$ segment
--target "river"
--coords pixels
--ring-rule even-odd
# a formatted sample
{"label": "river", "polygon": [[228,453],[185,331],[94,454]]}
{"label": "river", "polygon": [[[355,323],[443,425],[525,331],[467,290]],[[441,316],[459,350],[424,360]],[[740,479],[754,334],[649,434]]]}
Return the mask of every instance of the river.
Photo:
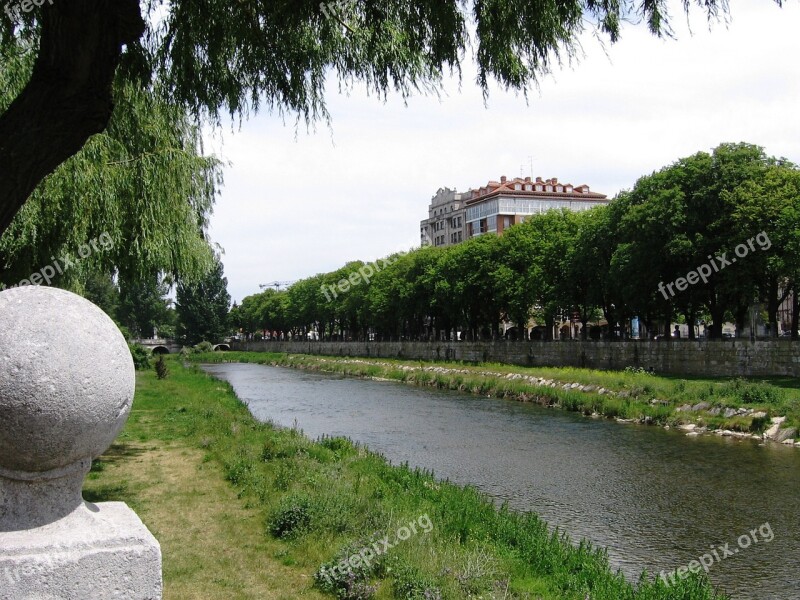
{"label": "river", "polygon": [[335,376],[260,365],[231,363],[205,366],[207,372],[229,382],[256,418],[289,427],[297,425],[308,437],[347,436],[386,456],[394,464],[404,462],[431,470],[439,478],[472,485],[517,510],[537,512],[551,525],[561,527],[575,540],[583,538],[608,549],[611,564],[634,581],[644,568],[653,574],[675,570],[708,552],[709,578],[735,599],[770,600],[800,600],[800,450],[712,436],[689,437],[681,432],[594,419],[524,403],[409,386],[397,383],[340,378]]}

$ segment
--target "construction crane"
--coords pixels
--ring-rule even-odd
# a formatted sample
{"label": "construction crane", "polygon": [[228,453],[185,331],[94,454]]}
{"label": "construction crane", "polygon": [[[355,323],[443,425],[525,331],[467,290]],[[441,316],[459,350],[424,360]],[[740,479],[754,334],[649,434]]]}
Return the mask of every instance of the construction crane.
{"label": "construction crane", "polygon": [[262,290],[268,287],[274,287],[277,292],[281,287],[286,287],[295,282],[293,281],[274,281],[267,284],[260,284],[259,286]]}

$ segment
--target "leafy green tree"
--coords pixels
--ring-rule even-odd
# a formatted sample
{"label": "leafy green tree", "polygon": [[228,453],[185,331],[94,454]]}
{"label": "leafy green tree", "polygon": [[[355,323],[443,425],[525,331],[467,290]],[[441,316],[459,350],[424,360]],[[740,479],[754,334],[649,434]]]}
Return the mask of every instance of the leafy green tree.
{"label": "leafy green tree", "polygon": [[218,259],[210,272],[200,280],[195,282],[178,282],[176,294],[177,332],[178,338],[187,345],[194,345],[204,341],[215,343],[221,341],[229,332],[228,314],[230,309],[231,299],[227,289],[227,280],[223,274],[223,263]]}
{"label": "leafy green tree", "polygon": [[[588,322],[598,317],[598,308],[603,306],[605,289],[603,283],[608,276],[608,267],[611,250],[609,241],[602,236],[603,227],[608,221],[607,215],[609,211],[607,206],[601,206],[594,209],[574,214],[572,218],[572,228],[565,263],[565,275],[560,286],[565,299],[574,312],[578,314],[581,325],[581,338],[588,340]],[[610,330],[613,330],[613,321],[609,321]]]}
{"label": "leafy green tree", "polygon": [[551,340],[558,315],[565,312],[569,313],[570,302],[566,288],[567,284],[568,262],[577,231],[575,214],[565,209],[560,209],[533,216],[520,225],[521,234],[527,238],[526,248],[528,269],[525,274],[526,282],[524,293],[529,294],[528,301],[534,310],[534,315],[545,324],[545,340]]}
{"label": "leafy green tree", "polygon": [[[655,35],[670,34],[665,3],[646,0],[611,2],[592,0],[361,0],[327,5],[316,0],[254,0],[250,2],[199,2],[195,0],[64,0],[45,4],[29,12],[4,11],[0,16],[0,46],[7,55],[23,48],[36,48],[35,66],[21,91],[0,116],[0,225],[1,234],[43,178],[80,149],[90,137],[105,130],[114,109],[113,83],[117,74],[127,82],[160,83],[159,91],[190,109],[196,115],[218,120],[221,113],[244,116],[259,108],[296,113],[307,121],[327,116],[323,91],[331,73],[348,87],[362,81],[379,96],[395,90],[404,96],[416,91],[436,88],[447,71],[458,70],[465,55],[474,48],[479,84],[486,93],[492,78],[508,89],[525,89],[550,70],[552,63],[579,54],[578,36],[589,26],[597,28],[613,42],[619,38],[622,21],[636,13]],[[717,0],[697,1],[711,17],[727,9],[727,3]]]}
{"label": "leafy green tree", "polygon": [[493,282],[493,276],[500,254],[500,238],[494,235],[486,234],[447,248],[440,259],[439,265],[443,286],[440,287],[439,301],[452,316],[453,322],[464,327],[468,340],[498,336],[502,306]]}
{"label": "leafy green tree", "polygon": [[287,309],[290,320],[293,324],[292,332],[295,337],[299,336],[303,337],[317,327],[333,321],[333,310],[323,294],[323,286],[329,284],[331,278],[321,274],[313,277],[301,280],[292,285],[287,291]]}
{"label": "leafy green tree", "polygon": [[[199,128],[187,117],[183,108],[164,101],[158,93],[125,80],[120,74],[112,91],[116,109],[105,131],[92,137],[86,145],[39,185],[0,240],[0,280],[10,285],[53,263],[53,258],[69,254],[73,258],[93,240],[96,246],[62,274],[58,272],[52,284],[77,291],[90,272],[118,274],[119,279],[133,282],[156,271],[187,279],[200,276],[212,266],[213,255],[204,233],[221,178],[220,162],[214,158],[203,156]],[[0,48],[0,111],[9,106],[33,68],[35,52],[31,47]],[[8,165],[3,165],[0,172],[5,173]]]}
{"label": "leafy green tree", "polygon": [[502,308],[516,327],[519,332],[524,332],[522,339],[527,339],[527,328],[534,309],[532,302],[538,273],[536,266],[530,262],[534,253],[532,245],[534,241],[529,229],[518,225],[505,231],[499,242],[499,260],[493,275],[494,284],[498,289],[498,299]]}
{"label": "leafy green tree", "polygon": [[120,286],[117,319],[128,331],[132,335],[137,338],[149,338],[157,334],[161,336],[162,328],[170,325],[173,320],[169,306],[170,301],[166,297],[171,287],[158,273],[135,281],[124,281]]}
{"label": "leafy green tree", "polygon": [[[736,218],[735,191],[749,182],[760,182],[775,159],[766,156],[762,148],[746,143],[720,145],[711,153],[702,152],[679,160],[657,172],[639,179],[631,191],[623,195],[626,208],[620,224],[620,244],[612,260],[612,278],[624,283],[626,303],[631,314],[645,316],[646,322],[661,321],[667,336],[674,315],[680,312],[690,324],[705,312],[710,316],[710,338],[721,338],[723,322],[752,301],[755,282],[739,264],[717,268],[723,260],[732,258],[734,247],[758,233],[745,227],[742,220]],[[701,285],[693,284],[680,290],[674,282],[711,261],[710,272]]]}
{"label": "leafy green tree", "polygon": [[119,290],[114,281],[112,276],[108,274],[90,273],[83,285],[83,296],[87,299],[92,302],[113,318],[116,318],[120,301],[120,295]]}
{"label": "leafy green tree", "polygon": [[[794,293],[795,300],[790,327],[793,339],[797,339],[798,322],[797,295],[800,290],[800,209],[800,170],[794,165],[785,161],[769,166],[762,178],[745,182],[730,193],[729,201],[735,206],[734,219],[744,225],[743,229],[755,235],[754,249],[736,266],[746,276],[741,278],[752,282],[757,289],[760,300],[766,304],[771,336],[778,335],[778,309],[781,303]],[[753,301],[752,293],[745,299]],[[744,238],[740,243],[748,243]]]}

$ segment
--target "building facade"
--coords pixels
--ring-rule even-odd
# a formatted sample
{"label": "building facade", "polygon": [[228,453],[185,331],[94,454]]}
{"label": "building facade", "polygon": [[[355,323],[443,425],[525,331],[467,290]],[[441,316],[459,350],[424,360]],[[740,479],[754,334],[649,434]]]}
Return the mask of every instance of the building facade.
{"label": "building facade", "polygon": [[450,246],[485,233],[501,234],[506,228],[523,222],[530,215],[543,213],[553,209],[565,208],[576,211],[586,210],[609,202],[606,195],[592,192],[588,185],[574,186],[568,183],[559,183],[556,178],[545,180],[538,176],[534,181],[531,177],[509,179],[504,176],[498,181],[490,181],[485,186],[462,193],[450,188],[440,188],[430,201],[428,218],[420,222],[421,246]]}
{"label": "building facade", "polygon": [[583,211],[609,202],[607,195],[591,192],[588,185],[574,186],[568,183],[560,183],[556,178],[545,180],[538,176],[534,181],[531,177],[508,179],[504,176],[498,181],[490,181],[487,185],[472,191],[464,203],[466,228],[464,235],[466,239],[487,233],[501,234],[506,228],[523,222],[528,216],[543,213],[553,209],[564,208],[575,211]]}
{"label": "building facade", "polygon": [[421,246],[447,246],[459,243],[465,239],[465,215],[464,202],[466,198],[471,197],[469,193],[464,194],[456,192],[456,190],[444,187],[438,190],[431,200],[429,207],[429,217],[421,222],[420,226]]}

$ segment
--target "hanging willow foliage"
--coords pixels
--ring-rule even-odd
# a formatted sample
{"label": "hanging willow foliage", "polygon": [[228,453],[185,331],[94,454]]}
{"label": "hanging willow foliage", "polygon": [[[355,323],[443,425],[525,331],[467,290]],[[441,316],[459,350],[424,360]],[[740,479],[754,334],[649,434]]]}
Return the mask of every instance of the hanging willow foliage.
{"label": "hanging willow foliage", "polygon": [[[82,247],[103,236],[111,241],[79,261],[58,280],[59,285],[73,287],[88,271],[118,272],[121,278],[132,280],[153,272],[164,272],[176,279],[194,280],[213,267],[213,254],[206,236],[208,221],[222,178],[220,160],[203,154],[200,130],[181,108],[164,100],[163,94],[135,83],[131,78],[118,77],[114,90],[115,110],[106,132],[91,137],[82,150],[64,163],[40,184],[0,240],[0,280],[7,285],[15,284],[64,256],[78,258]],[[0,52],[0,112],[4,109],[27,80],[34,57],[32,49],[19,45]]]}

